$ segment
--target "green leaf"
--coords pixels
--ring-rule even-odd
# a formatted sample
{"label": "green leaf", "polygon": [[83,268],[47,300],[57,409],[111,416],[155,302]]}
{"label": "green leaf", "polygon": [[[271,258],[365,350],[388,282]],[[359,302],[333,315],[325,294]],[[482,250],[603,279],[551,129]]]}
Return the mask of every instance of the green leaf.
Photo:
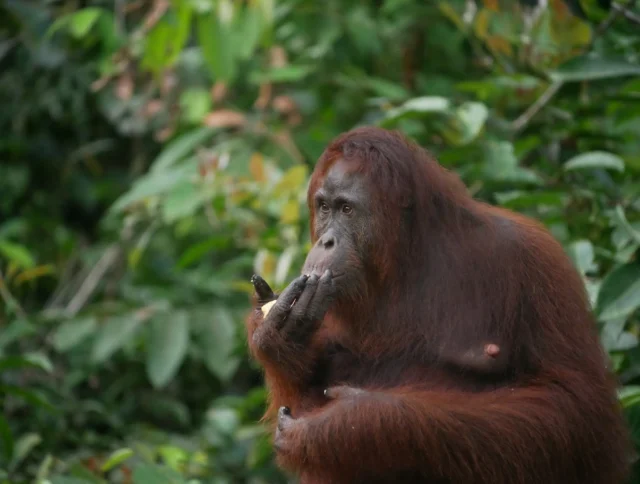
{"label": "green leaf", "polygon": [[158,454],[162,457],[162,461],[172,469],[176,470],[180,470],[189,459],[189,455],[183,448],[167,445],[158,448],[157,450]]}
{"label": "green leaf", "polygon": [[151,334],[148,343],[148,347],[146,367],[148,376],[154,387],[159,388],[167,384],[176,374],[188,350],[189,338],[189,321],[188,314],[184,311],[175,311],[165,316],[154,319],[150,325]]}
{"label": "green leaf", "polygon": [[602,7],[610,2],[604,2],[601,0],[579,0],[579,3],[586,16],[588,20],[594,23],[601,22],[606,19],[607,14],[609,13],[608,10],[611,7],[610,3],[607,9]]}
{"label": "green leaf", "polygon": [[555,81],[572,82],[585,81],[628,76],[636,76],[640,75],[640,65],[627,62],[623,60],[596,58],[583,56],[574,58],[562,65],[554,72],[550,73],[550,77]]}
{"label": "green leaf", "polygon": [[101,9],[94,7],[88,7],[77,12],[72,15],[69,20],[69,30],[74,37],[78,39],[85,37],[103,12]]}
{"label": "green leaf", "polygon": [[450,102],[447,98],[438,96],[423,96],[408,100],[399,107],[391,109],[387,112],[381,125],[388,125],[398,121],[399,119],[410,116],[413,117],[429,114],[440,113],[446,113],[450,108]]}
{"label": "green leaf", "polygon": [[177,25],[176,25],[169,45],[168,64],[173,64],[179,57],[182,50],[189,38],[190,33],[193,10],[190,2],[186,0],[173,0],[174,7],[177,4],[175,11],[177,18]]}
{"label": "green leaf", "polygon": [[12,432],[8,422],[2,414],[0,414],[0,440],[2,443],[2,453],[6,462],[12,459],[14,451],[14,441]]}
{"label": "green leaf", "polygon": [[488,141],[484,148],[484,175],[489,180],[504,182],[508,181],[515,182],[538,184],[543,182],[536,173],[528,169],[520,167],[518,160],[515,155],[513,144],[507,141]]}
{"label": "green leaf", "polygon": [[408,91],[404,87],[397,83],[381,78],[376,78],[370,77],[365,80],[365,84],[372,90],[375,95],[381,96],[391,100],[397,100],[406,99],[409,95]]}
{"label": "green leaf", "polygon": [[603,346],[607,352],[622,351],[628,350],[634,348],[638,345],[638,337],[625,330],[626,322],[626,317],[620,317],[622,318],[612,319],[605,322],[602,328],[601,335],[601,341]]}
{"label": "green leaf", "polygon": [[187,123],[197,124],[201,123],[205,116],[212,109],[212,101],[210,93],[204,89],[196,89],[194,88],[185,90],[180,96],[180,104],[182,117]]}
{"label": "green leaf", "polygon": [[76,346],[95,332],[98,326],[97,319],[93,316],[66,321],[55,330],[52,336],[52,342],[55,349],[60,352],[65,352]]}
{"label": "green leaf", "polygon": [[150,464],[144,464],[136,467],[133,472],[133,484],[182,484],[186,482],[179,474],[168,467]]}
{"label": "green leaf", "polygon": [[283,192],[296,192],[301,189],[306,182],[308,174],[308,169],[306,165],[298,164],[287,170],[274,188],[274,192],[278,193]]}
{"label": "green leaf", "polygon": [[155,421],[165,422],[167,427],[173,428],[177,427],[188,428],[192,425],[191,417],[189,409],[185,403],[178,399],[183,397],[171,397],[167,394],[159,393],[151,394],[149,399],[141,403],[141,410],[152,419]]}
{"label": "green leaf", "polygon": [[194,152],[195,148],[203,143],[215,133],[217,129],[208,127],[204,127],[186,133],[180,136],[169,143],[166,146],[157,158],[152,163],[150,170],[152,172],[156,172],[165,170]]}
{"label": "green leaf", "polygon": [[256,49],[262,33],[263,21],[263,14],[257,2],[247,2],[244,8],[238,13],[237,20],[237,31],[239,35],[237,45],[238,55],[242,60],[250,59]]}
{"label": "green leaf", "polygon": [[55,476],[50,479],[50,484],[95,484],[96,480],[88,480],[81,478],[77,477]]}
{"label": "green leaf", "polygon": [[595,257],[593,245],[589,240],[582,240],[572,243],[568,248],[568,252],[576,267],[581,274],[585,274],[592,271],[597,270],[597,266],[595,263]]}
{"label": "green leaf", "polygon": [[484,125],[488,117],[489,112],[487,107],[485,104],[476,102],[468,102],[461,105],[456,111],[457,116],[464,127],[462,138],[463,143],[469,142],[478,136]]}
{"label": "green leaf", "polygon": [[237,429],[240,423],[240,419],[237,411],[231,408],[226,408],[213,408],[208,411],[206,416],[208,424],[212,426],[218,433],[225,435],[232,435]]}
{"label": "green leaf", "polygon": [[16,356],[0,357],[0,373],[4,371],[23,368],[37,368],[49,372],[53,370],[51,363],[45,355],[37,354],[30,357],[27,355],[22,357]]}
{"label": "green leaf", "polygon": [[148,69],[157,74],[169,63],[169,57],[168,52],[170,43],[174,37],[174,29],[168,24],[166,20],[160,20],[144,38],[145,43],[144,50],[144,55],[142,59],[142,68]]}
{"label": "green leaf", "polygon": [[607,347],[607,351],[627,351],[637,347],[638,345],[638,337],[634,334],[627,331],[623,331],[613,345]]}
{"label": "green leaf", "polygon": [[23,358],[28,361],[36,367],[48,373],[53,372],[53,365],[47,354],[42,351],[31,351],[23,354]]}
{"label": "green leaf", "polygon": [[54,457],[49,453],[47,453],[38,466],[37,470],[35,474],[35,482],[39,483],[43,483],[49,475],[51,471],[52,467],[54,463]]}
{"label": "green leaf", "polygon": [[215,249],[224,249],[229,247],[233,242],[229,236],[223,234],[198,243],[188,248],[181,256],[175,268],[182,269],[188,267],[204,257]]}
{"label": "green leaf", "polygon": [[628,244],[633,243],[640,246],[640,221],[632,223],[616,220],[616,227],[612,234],[611,240],[616,249],[619,250],[624,249]]}
{"label": "green leaf", "polygon": [[193,162],[162,171],[152,172],[146,176],[139,179],[130,190],[119,198],[112,206],[111,210],[116,212],[124,210],[131,205],[142,201],[148,198],[162,195],[171,190],[178,185],[182,183],[187,182],[192,178],[197,175],[196,168],[197,160],[194,158]]}
{"label": "green leaf", "polygon": [[42,408],[53,413],[57,412],[56,408],[42,395],[36,390],[30,390],[14,385],[0,385],[0,392],[20,398],[32,405]]}
{"label": "green leaf", "polygon": [[107,484],[106,480],[101,478],[87,467],[80,460],[68,460],[66,464],[66,474],[74,477],[67,477],[59,476],[52,479],[52,484]]}
{"label": "green leaf", "polygon": [[236,334],[236,328],[232,317],[228,311],[221,307],[216,307],[212,313],[212,317],[203,322],[203,326],[200,337],[200,342],[203,348],[205,364],[210,371],[219,378],[224,381],[231,377],[235,371],[239,362],[238,358],[232,356],[233,347]]}
{"label": "green leaf", "polygon": [[132,315],[124,315],[122,316],[112,317],[105,322],[100,329],[93,344],[91,358],[94,363],[101,363],[108,359],[112,354],[133,338],[140,325],[140,321]]}
{"label": "green leaf", "polygon": [[197,16],[196,24],[198,41],[201,47],[203,56],[210,71],[215,80],[223,81],[228,83],[232,82],[236,75],[236,69],[235,60],[233,57],[233,45],[231,36],[228,30],[228,26],[221,22],[217,13],[209,12]]}
{"label": "green leaf", "polygon": [[564,206],[569,196],[565,193],[561,191],[523,191],[515,190],[507,192],[497,192],[494,195],[498,203],[504,207],[516,210],[523,210],[527,208],[534,208],[538,209],[543,208],[560,207]]}
{"label": "green leaf", "polygon": [[4,240],[0,240],[0,254],[2,255],[12,263],[23,268],[31,268],[35,266],[35,261],[29,250],[24,246]]}
{"label": "green leaf", "polygon": [[29,454],[34,448],[42,442],[41,436],[35,433],[29,433],[19,438],[15,443],[13,457],[10,462],[8,467],[11,471],[15,470],[18,466]]}
{"label": "green leaf", "polygon": [[619,318],[623,318],[628,316],[640,306],[640,263],[630,263],[619,267],[610,272],[603,281],[598,298],[597,304],[599,319],[603,321]]}
{"label": "green leaf", "polygon": [[28,319],[14,319],[8,326],[4,326],[0,334],[0,350],[2,350],[11,344],[33,335],[37,333],[36,327]]}
{"label": "green leaf", "polygon": [[615,223],[617,227],[625,231],[628,237],[636,244],[640,244],[640,231],[636,230],[633,225],[629,222],[627,218],[623,207],[618,204],[613,211],[613,215],[612,219]]}
{"label": "green leaf", "polygon": [[608,152],[600,151],[593,151],[575,156],[566,162],[563,167],[565,171],[584,169],[612,169],[623,173],[625,167],[624,162],[620,157]]}
{"label": "green leaf", "polygon": [[624,408],[628,408],[637,404],[640,403],[640,386],[636,385],[629,385],[622,388],[618,390],[618,396],[619,400]]}
{"label": "green leaf", "polygon": [[205,201],[203,194],[191,181],[187,180],[173,187],[171,191],[166,196],[162,205],[162,211],[163,219],[168,223],[172,223],[192,215],[202,206]]}
{"label": "green leaf", "polygon": [[85,37],[101,15],[105,14],[105,11],[96,7],[87,7],[85,8],[70,14],[64,15],[58,18],[47,31],[45,35],[45,40],[51,37],[56,32],[62,28],[68,28],[71,35],[77,39]]}
{"label": "green leaf", "polygon": [[115,451],[111,454],[101,467],[101,472],[108,472],[122,463],[134,455],[134,451],[129,448],[123,448]]}
{"label": "green leaf", "polygon": [[313,66],[301,65],[291,65],[277,68],[273,68],[263,71],[255,71],[250,74],[249,81],[256,84],[261,84],[269,82],[273,83],[296,82],[300,82],[315,70]]}
{"label": "green leaf", "polygon": [[405,111],[409,111],[422,113],[441,112],[446,112],[450,106],[450,102],[447,98],[439,96],[423,96],[408,100],[399,108],[396,110]]}

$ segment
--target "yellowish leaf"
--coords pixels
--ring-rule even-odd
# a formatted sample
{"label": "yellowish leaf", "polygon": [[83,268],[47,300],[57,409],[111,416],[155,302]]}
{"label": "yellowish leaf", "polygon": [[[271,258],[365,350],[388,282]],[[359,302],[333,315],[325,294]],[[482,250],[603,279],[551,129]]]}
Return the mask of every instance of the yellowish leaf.
{"label": "yellowish leaf", "polygon": [[296,165],[288,170],[279,181],[275,188],[275,192],[284,191],[299,191],[305,183],[307,178],[308,170],[305,165]]}
{"label": "yellowish leaf", "polygon": [[136,268],[142,256],[143,250],[140,248],[136,247],[129,252],[128,257],[128,261],[129,265],[132,269]]}
{"label": "yellowish leaf", "polygon": [[550,0],[549,5],[555,17],[560,18],[567,18],[571,16],[571,13],[569,9],[564,0]]}
{"label": "yellowish leaf", "polygon": [[256,259],[254,265],[256,273],[260,275],[267,280],[271,278],[274,272],[277,263],[277,259],[274,254],[269,251],[265,249],[261,249],[256,256]]}
{"label": "yellowish leaf", "polygon": [[552,18],[550,27],[551,36],[557,44],[561,46],[566,53],[573,48],[589,45],[592,33],[590,26],[577,17],[572,17],[565,21],[560,21],[556,18]]}
{"label": "yellowish leaf", "polygon": [[466,27],[463,21],[457,11],[452,7],[448,1],[442,1],[437,5],[440,12],[462,31],[466,30]]}
{"label": "yellowish leaf", "polygon": [[505,39],[501,37],[497,36],[490,36],[485,40],[493,52],[501,53],[505,55],[510,56],[513,54],[513,50],[511,44]]}
{"label": "yellowish leaf", "polygon": [[285,224],[289,224],[297,222],[300,218],[300,208],[299,203],[294,199],[290,199],[284,206],[281,215],[281,222]]}
{"label": "yellowish leaf", "polygon": [[592,31],[588,23],[578,17],[573,15],[565,3],[560,0],[551,0],[550,4],[552,12],[550,23],[550,34],[553,39],[564,52],[568,52],[577,47],[587,46],[591,40]]}
{"label": "yellowish leaf", "polygon": [[491,11],[487,9],[481,9],[476,15],[474,21],[474,30],[477,37],[484,40],[487,36],[488,32],[489,20],[491,15]]}
{"label": "yellowish leaf", "polygon": [[483,2],[486,8],[496,11],[500,10],[499,9],[499,2],[496,0],[483,0]]}
{"label": "yellowish leaf", "polygon": [[237,190],[230,194],[229,199],[232,203],[237,205],[243,203],[252,197],[251,193],[244,190]]}
{"label": "yellowish leaf", "polygon": [[40,277],[54,273],[54,266],[50,264],[35,267],[31,269],[26,270],[20,273],[15,279],[15,284],[18,285]]}
{"label": "yellowish leaf", "polygon": [[255,180],[260,182],[264,182],[266,178],[265,176],[264,157],[259,153],[255,153],[251,155],[249,166],[249,169],[252,175]]}

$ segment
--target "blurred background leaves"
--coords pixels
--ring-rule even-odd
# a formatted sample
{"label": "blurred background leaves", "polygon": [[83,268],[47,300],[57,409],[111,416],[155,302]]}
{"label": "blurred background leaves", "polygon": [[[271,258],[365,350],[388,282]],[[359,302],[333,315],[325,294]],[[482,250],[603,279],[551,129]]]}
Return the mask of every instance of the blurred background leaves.
{"label": "blurred background leaves", "polygon": [[358,2],[294,0],[5,0],[0,6],[0,242],[0,482],[70,484],[101,483],[274,483],[287,481],[274,467],[268,437],[259,422],[266,398],[259,368],[247,356],[243,319],[249,310],[250,274],[258,272],[280,289],[297,273],[309,244],[305,191],[315,161],[331,138],[359,124],[373,124],[402,130],[433,152],[443,165],[459,173],[476,197],[541,219],[566,248],[584,278],[597,316],[602,339],[622,384],[620,396],[636,441],[640,446],[640,261],[640,8],[635,1],[363,0]]}

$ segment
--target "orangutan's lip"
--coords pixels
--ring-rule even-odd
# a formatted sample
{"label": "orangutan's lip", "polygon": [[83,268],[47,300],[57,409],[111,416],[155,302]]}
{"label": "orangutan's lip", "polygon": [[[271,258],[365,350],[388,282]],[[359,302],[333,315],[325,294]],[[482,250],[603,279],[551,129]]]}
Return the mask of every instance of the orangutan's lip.
{"label": "orangutan's lip", "polygon": [[[311,275],[317,275],[318,277],[322,277],[322,276],[326,271],[327,269],[318,270],[314,268],[310,271],[302,274],[308,276],[306,277],[311,277]],[[345,275],[345,274],[341,272],[342,273],[332,274],[332,280],[334,280],[341,277]]]}

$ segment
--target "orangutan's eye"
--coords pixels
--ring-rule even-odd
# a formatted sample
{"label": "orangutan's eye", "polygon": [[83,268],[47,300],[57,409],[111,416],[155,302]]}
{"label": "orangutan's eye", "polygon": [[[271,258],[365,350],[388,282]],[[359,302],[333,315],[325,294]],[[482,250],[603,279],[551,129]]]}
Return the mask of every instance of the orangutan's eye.
{"label": "orangutan's eye", "polygon": [[346,214],[351,214],[353,210],[351,206],[346,204],[345,203],[342,207],[342,212]]}
{"label": "orangutan's eye", "polygon": [[330,210],[330,208],[326,202],[321,202],[320,205],[320,210],[324,213],[328,213]]}

